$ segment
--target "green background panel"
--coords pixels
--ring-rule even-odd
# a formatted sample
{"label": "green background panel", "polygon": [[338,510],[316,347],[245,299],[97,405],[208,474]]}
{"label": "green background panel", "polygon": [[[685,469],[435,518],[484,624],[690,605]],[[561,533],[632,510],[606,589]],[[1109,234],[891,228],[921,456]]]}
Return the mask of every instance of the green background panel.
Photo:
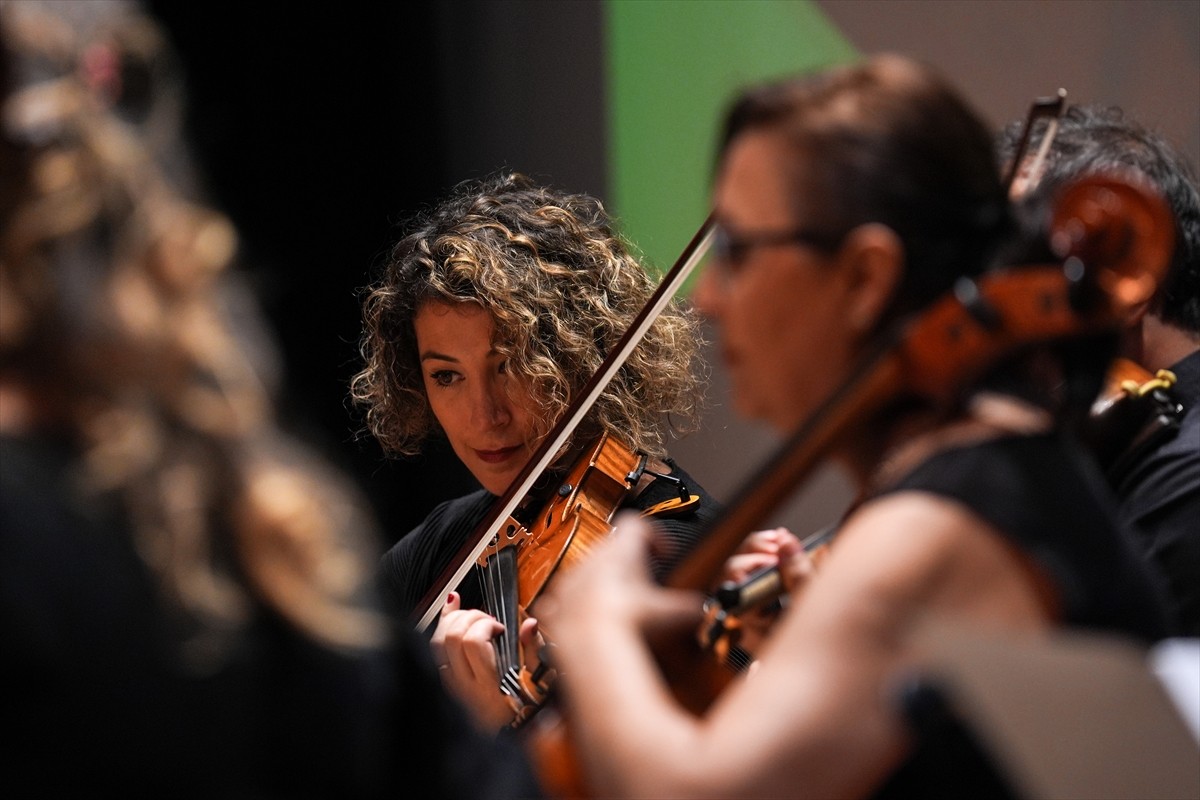
{"label": "green background panel", "polygon": [[737,90],[751,82],[855,60],[857,52],[814,3],[805,0],[610,0],[606,3],[610,205],[625,235],[643,252],[652,268],[668,269],[707,214],[713,155],[720,119]]}

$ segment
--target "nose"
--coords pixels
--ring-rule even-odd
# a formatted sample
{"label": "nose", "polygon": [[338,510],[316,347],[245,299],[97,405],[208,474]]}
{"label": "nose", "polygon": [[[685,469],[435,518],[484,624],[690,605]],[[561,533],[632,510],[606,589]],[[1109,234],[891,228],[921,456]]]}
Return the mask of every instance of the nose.
{"label": "nose", "polygon": [[501,381],[493,379],[477,383],[478,389],[472,403],[472,414],[473,422],[479,430],[488,430],[505,426],[512,420],[511,402],[506,388]]}

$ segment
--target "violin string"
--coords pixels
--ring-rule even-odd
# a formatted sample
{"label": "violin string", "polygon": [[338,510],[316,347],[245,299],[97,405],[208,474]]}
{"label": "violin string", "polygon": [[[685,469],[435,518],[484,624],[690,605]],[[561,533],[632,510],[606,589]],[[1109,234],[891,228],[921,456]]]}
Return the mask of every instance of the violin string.
{"label": "violin string", "polygon": [[[503,628],[500,638],[503,643],[504,659],[503,669],[505,674],[513,670],[515,665],[512,656],[515,645],[514,639],[513,623],[515,612],[508,602],[510,587],[506,585],[506,580],[509,576],[508,566],[510,562],[505,558],[500,558],[497,570],[498,594],[502,615],[501,621]],[[511,563],[515,570],[515,560]],[[506,550],[506,556],[510,553]]]}
{"label": "violin string", "polygon": [[754,657],[747,651],[738,645],[734,645],[729,648],[725,658],[725,666],[732,671],[736,673],[745,672],[754,660]]}
{"label": "violin string", "polygon": [[510,579],[510,567],[515,571],[515,557],[510,549],[502,548],[488,559],[483,570],[485,577],[485,594],[488,611],[501,623],[503,630],[496,637],[496,649],[498,670],[502,680],[504,675],[514,671],[520,659],[518,650],[519,638],[513,627],[514,622],[517,618],[516,611],[511,605],[509,595],[516,586],[515,575]]}
{"label": "violin string", "polygon": [[510,626],[510,610],[508,606],[505,582],[506,572],[502,558],[498,554],[493,559],[495,566],[494,572],[496,584],[495,596],[497,616],[503,628],[502,632],[498,635],[499,649],[501,653],[500,664],[501,675],[507,674],[513,666],[509,658],[511,644],[509,640]]}
{"label": "violin string", "polygon": [[[485,598],[485,609],[503,623],[503,603],[499,601],[502,595],[498,584],[503,578],[498,576],[498,564],[497,559],[491,558],[477,571],[479,582]],[[501,638],[495,648],[497,657],[499,674],[503,674],[507,667],[505,655],[506,649]]]}

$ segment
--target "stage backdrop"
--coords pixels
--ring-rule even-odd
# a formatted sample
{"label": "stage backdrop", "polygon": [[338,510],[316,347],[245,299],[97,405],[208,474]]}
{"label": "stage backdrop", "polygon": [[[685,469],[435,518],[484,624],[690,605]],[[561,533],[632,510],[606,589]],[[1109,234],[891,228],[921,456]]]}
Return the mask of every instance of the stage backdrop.
{"label": "stage backdrop", "polygon": [[[1192,0],[938,0],[657,0],[529,0],[384,3],[344,0],[335,6],[260,0],[251,16],[233,4],[148,1],[175,39],[190,80],[191,131],[216,200],[231,212],[245,243],[242,268],[260,289],[284,347],[287,402],[296,425],[356,475],[384,524],[387,539],[399,538],[437,502],[468,490],[473,483],[443,446],[416,460],[386,462],[371,442],[354,436],[359,423],[346,402],[347,383],[357,364],[358,290],[368,282],[396,234],[394,225],[462,179],[511,168],[570,190],[598,194],[618,217],[623,231],[657,269],[669,265],[704,217],[718,118],[734,90],[748,82],[889,50],[914,56],[941,68],[997,126],[1022,115],[1031,99],[1065,87],[1071,102],[1118,104],[1177,143],[1194,162],[1200,161],[1200,4]],[[713,357],[710,405],[703,431],[675,444],[674,455],[718,496],[726,496],[775,443],[773,435],[730,415],[722,371]],[[831,472],[779,518],[801,532],[833,518],[847,499],[843,483]]]}

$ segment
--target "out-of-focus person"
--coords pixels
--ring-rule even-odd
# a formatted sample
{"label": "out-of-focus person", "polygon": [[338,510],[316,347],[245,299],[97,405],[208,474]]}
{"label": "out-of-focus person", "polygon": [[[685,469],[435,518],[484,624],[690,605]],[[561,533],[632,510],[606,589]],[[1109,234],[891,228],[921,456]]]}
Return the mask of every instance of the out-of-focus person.
{"label": "out-of-focus person", "polygon": [[517,760],[495,771],[487,749],[473,749],[466,717],[442,695],[423,643],[391,640],[374,598],[375,528],[353,486],[275,421],[271,342],[260,334],[257,306],[228,269],[237,247],[231,222],[195,197],[179,132],[179,85],[162,32],[135,4],[100,2],[0,3],[2,118],[0,141],[0,462],[0,660],[7,685],[5,779],[16,790],[50,796],[391,797],[410,784],[435,797],[528,795]]}
{"label": "out-of-focus person", "polygon": [[[956,759],[913,732],[893,692],[895,679],[919,657],[908,635],[922,620],[945,619],[981,632],[1038,639],[1062,628],[1101,630],[1148,644],[1167,635],[1166,616],[1150,574],[1118,527],[1107,488],[1064,422],[1091,401],[1062,390],[1064,376],[1098,387],[1109,352],[1091,340],[1064,353],[1062,343],[1043,343],[985,368],[943,404],[912,394],[888,395],[846,424],[828,454],[847,469],[860,493],[824,559],[775,624],[753,671],[736,680],[701,713],[679,701],[648,642],[666,627],[696,625],[701,591],[655,587],[646,571],[647,526],[628,518],[587,561],[559,580],[541,604],[542,622],[555,630],[562,699],[584,771],[595,793],[607,797],[887,797],[976,796],[999,787],[982,763]],[[738,411],[792,434],[836,396],[900,320],[911,320],[957,286],[961,293],[1008,255],[1019,234],[997,168],[992,137],[974,110],[933,69],[902,57],[884,55],[850,66],[752,88],[738,98],[725,122],[713,195],[718,246],[694,293],[697,307],[715,320]]]}
{"label": "out-of-focus person", "polygon": [[[1039,174],[1022,176],[1034,186],[1022,200],[1037,215],[1067,182],[1086,175],[1135,170],[1147,178],[1166,200],[1175,218],[1175,249],[1167,275],[1155,296],[1125,319],[1119,353],[1154,375],[1167,369],[1172,386],[1164,390],[1170,403],[1182,405],[1182,414],[1168,426],[1145,420],[1155,431],[1141,436],[1142,427],[1135,427],[1131,442],[1122,442],[1110,459],[1109,476],[1121,502],[1121,516],[1133,531],[1149,562],[1164,575],[1177,634],[1200,638],[1200,346],[1200,196],[1195,169],[1169,142],[1116,107],[1071,106],[1062,114]],[[1019,137],[1020,123],[1010,124],[1002,134],[1000,144],[1002,160],[1011,162]],[[1034,141],[1045,135],[1048,124],[1044,119],[1033,132]],[[1155,414],[1159,406],[1146,402],[1150,414]]]}

